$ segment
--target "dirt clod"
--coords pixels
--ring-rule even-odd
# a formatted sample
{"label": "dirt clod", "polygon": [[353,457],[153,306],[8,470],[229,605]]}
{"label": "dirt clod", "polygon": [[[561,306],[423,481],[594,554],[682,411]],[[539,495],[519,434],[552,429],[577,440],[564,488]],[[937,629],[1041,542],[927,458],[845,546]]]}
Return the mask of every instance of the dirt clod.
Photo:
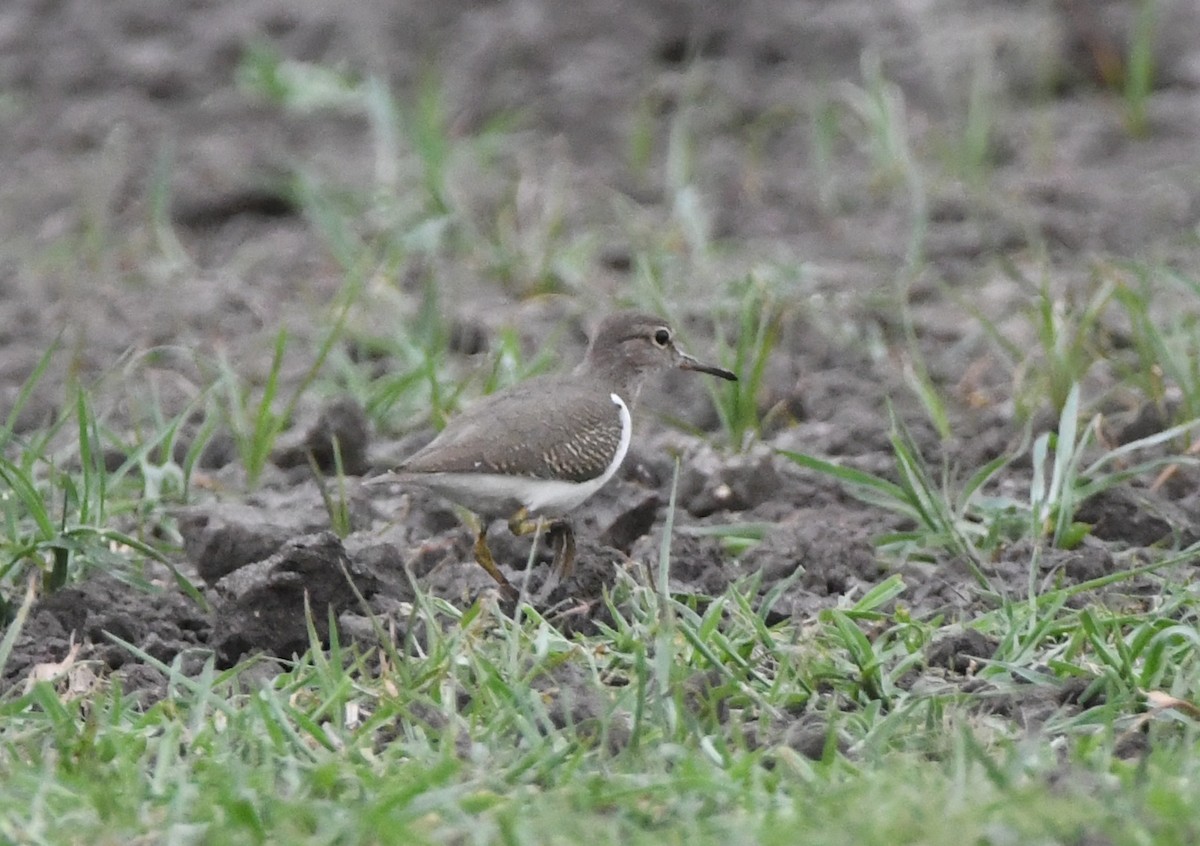
{"label": "dirt clod", "polygon": [[936,640],[926,648],[926,661],[930,667],[941,667],[960,675],[971,675],[994,655],[997,645],[994,640],[973,629],[965,629],[958,633],[942,637]]}
{"label": "dirt clod", "polygon": [[241,568],[216,583],[217,598],[215,611],[213,647],[222,666],[230,666],[247,653],[261,651],[284,658],[307,650],[310,641],[306,623],[309,613],[318,638],[328,638],[329,609],[336,613],[357,604],[356,591],[369,599],[378,589],[378,582],[365,568],[350,559],[338,537],[329,531],[293,539],[269,559]]}
{"label": "dirt clod", "polygon": [[706,517],[718,512],[747,510],[779,494],[780,479],[772,452],[761,445],[749,452],[733,456],[705,459],[699,456],[688,462],[682,474],[680,485],[685,494],[681,498],[690,514],[695,517]]}
{"label": "dirt clod", "polygon": [[0,684],[4,689],[24,679],[34,665],[60,663],[68,655],[71,643],[81,644],[79,660],[97,660],[109,671],[117,671],[126,692],[159,689],[161,676],[125,647],[110,640],[111,634],[150,654],[161,663],[170,664],[179,654],[192,655],[199,662],[186,664],[185,671],[199,671],[211,632],[210,620],[200,607],[170,586],[149,593],[110,576],[98,576],[40,599],[31,609],[28,618],[15,643]]}
{"label": "dirt clod", "polygon": [[201,578],[211,584],[242,567],[267,558],[295,536],[295,527],[267,522],[268,517],[251,509],[244,509],[239,516],[217,516],[205,509],[187,513],[180,521],[186,553]]}
{"label": "dirt clod", "polygon": [[298,444],[281,446],[272,455],[272,461],[281,468],[307,466],[311,458],[322,473],[333,474],[340,470],[347,475],[363,475],[369,470],[368,452],[370,437],[370,429],[365,410],[354,398],[344,397],[328,403],[321,411],[317,419]]}

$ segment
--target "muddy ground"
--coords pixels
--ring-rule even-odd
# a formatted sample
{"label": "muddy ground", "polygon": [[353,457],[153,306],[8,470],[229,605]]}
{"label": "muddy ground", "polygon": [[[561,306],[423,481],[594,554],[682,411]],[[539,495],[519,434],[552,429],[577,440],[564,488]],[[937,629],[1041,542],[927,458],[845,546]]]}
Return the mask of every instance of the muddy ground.
{"label": "muddy ground", "polygon": [[[147,387],[170,411],[193,395],[206,374],[194,362],[224,356],[245,379],[264,379],[278,330],[289,330],[284,385],[295,385],[310,364],[346,275],[282,181],[297,172],[365,194],[378,178],[369,120],[341,109],[291,113],[237,82],[247,49],[269,43],[283,56],[389,80],[403,101],[431,77],[442,87],[452,139],[473,139],[506,118],[490,169],[460,161],[448,176],[455,205],[485,224],[515,189],[534,207],[556,201],[564,240],[590,238],[583,263],[556,275],[553,296],[493,275],[486,266],[443,258],[410,273],[435,273],[445,317],[464,339],[449,366],[478,368],[506,327],[516,327],[528,354],[551,337],[561,367],[578,359],[595,315],[638,299],[637,257],[647,238],[667,241],[688,261],[671,180],[671,134],[684,125],[691,134],[690,183],[698,192],[713,247],[685,291],[667,292],[695,354],[714,353],[726,281],[766,262],[802,266],[785,295],[782,329],[758,403],[776,411],[764,439],[745,455],[725,449],[708,393],[694,381],[671,378],[646,394],[632,452],[618,480],[578,512],[579,572],[547,601],[565,628],[588,631],[603,586],[657,558],[675,453],[683,456],[672,589],[707,595],[758,571],[761,593],[790,578],[772,615],[801,621],[902,571],[913,615],[965,619],[981,606],[972,574],[955,559],[894,565],[874,553],[872,538],[904,524],[778,456],[771,448],[799,450],[886,475],[893,465],[886,400],[890,398],[928,458],[972,469],[1018,443],[1024,419],[1014,389],[1016,367],[969,309],[976,308],[1020,350],[1033,344],[1028,303],[1043,278],[1066,301],[1083,302],[1117,260],[1132,259],[1185,269],[1200,266],[1200,8],[1185,0],[1159,2],[1156,78],[1145,137],[1135,137],[1110,78],[1134,31],[1134,3],[965,0],[751,0],[733,16],[726,2],[385,2],[8,0],[0,11],[0,415],[56,338],[63,347],[17,422],[23,433],[52,421],[71,377],[94,381],[98,409],[116,430],[136,414]],[[470,534],[442,501],[413,492],[349,490],[353,534],[339,542],[308,470],[285,448],[252,492],[220,433],[203,457],[191,505],[171,511],[182,545],[174,563],[204,589],[213,609],[202,610],[152,566],[162,592],[147,595],[107,576],[90,578],[37,602],[6,668],[7,685],[66,655],[71,637],[129,688],[160,696],[164,676],[103,636],[112,633],[191,673],[214,651],[223,667],[257,651],[285,657],[306,646],[302,599],[334,604],[348,633],[371,633],[346,573],[376,612],[400,616],[416,584],[461,604],[493,586],[470,560]],[[1042,559],[1047,583],[1077,583],[1110,571],[1116,554],[1197,538],[1195,480],[1186,476],[1155,493],[1141,479],[1089,504],[1082,518],[1098,527],[1081,548]],[[307,396],[284,438],[294,446],[333,427],[358,471],[381,469],[432,435],[426,418],[375,430],[335,398]],[[866,99],[873,61],[895,88],[928,219],[920,255],[913,256],[913,186],[882,169]],[[941,442],[904,377],[910,345],[897,309],[899,280],[906,280],[916,343],[948,404],[955,437]],[[982,190],[951,164],[973,89],[987,92],[992,125]],[[1117,442],[1147,423],[1138,397],[1113,389],[1117,376],[1097,366],[1085,386]],[[402,278],[382,281],[400,292],[355,316],[371,331],[387,332],[417,312],[416,289]],[[969,635],[930,651],[929,666],[966,686],[972,657],[988,657],[987,640]],[[736,560],[722,541],[692,530],[729,521],[771,524],[761,543]],[[1030,550],[1017,544],[989,563],[993,583],[1024,593]],[[496,530],[495,552],[519,583],[528,548]],[[1006,470],[1007,485],[1028,486],[1028,461]],[[1155,588],[1150,581],[1123,585],[1119,602]],[[1043,428],[1054,420],[1042,406],[1029,410]],[[841,116],[830,135],[819,131],[827,114]]]}

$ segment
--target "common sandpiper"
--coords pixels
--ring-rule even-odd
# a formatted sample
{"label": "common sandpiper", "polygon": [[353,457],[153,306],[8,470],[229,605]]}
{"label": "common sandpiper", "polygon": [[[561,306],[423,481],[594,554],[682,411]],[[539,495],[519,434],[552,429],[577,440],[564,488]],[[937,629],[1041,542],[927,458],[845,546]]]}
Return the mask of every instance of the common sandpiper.
{"label": "common sandpiper", "polygon": [[696,371],[735,381],[735,373],[697,360],[677,348],[673,328],[658,316],[635,312],[619,312],[602,320],[582,361],[571,373],[537,377],[481,399],[453,418],[434,440],[389,472],[369,480],[369,484],[394,483],[424,487],[482,517],[474,547],[475,558],[511,600],[519,594],[497,566],[485,539],[489,520],[507,516],[513,534],[535,533],[544,525],[555,552],[552,574],[556,578],[570,573],[575,555],[574,532],[564,516],[587,500],[614,477],[627,453],[632,433],[631,412],[646,378],[655,372],[676,369]]}

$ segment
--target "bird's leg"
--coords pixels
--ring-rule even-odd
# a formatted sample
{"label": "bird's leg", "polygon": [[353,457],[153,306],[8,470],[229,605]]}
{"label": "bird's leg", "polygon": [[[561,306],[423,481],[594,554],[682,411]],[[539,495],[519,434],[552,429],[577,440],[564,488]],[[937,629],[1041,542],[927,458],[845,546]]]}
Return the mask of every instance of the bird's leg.
{"label": "bird's leg", "polygon": [[549,595],[564,577],[569,577],[572,571],[576,552],[576,545],[572,526],[567,520],[559,518],[547,522],[542,518],[532,518],[526,508],[522,508],[509,519],[509,529],[516,536],[520,536],[539,533],[545,526],[546,535],[554,551],[554,556],[550,573],[538,594],[543,598]]}
{"label": "bird's leg", "polygon": [[509,599],[515,600],[519,597],[519,593],[501,572],[498,568],[487,544],[486,539],[487,524],[481,521],[478,528],[474,548],[475,559],[483,568],[498,584],[505,597]]}
{"label": "bird's leg", "polygon": [[552,566],[554,570],[564,577],[568,577],[572,574],[576,553],[576,543],[572,525],[566,519],[556,519],[551,522],[547,529],[547,534],[555,551],[554,561]]}

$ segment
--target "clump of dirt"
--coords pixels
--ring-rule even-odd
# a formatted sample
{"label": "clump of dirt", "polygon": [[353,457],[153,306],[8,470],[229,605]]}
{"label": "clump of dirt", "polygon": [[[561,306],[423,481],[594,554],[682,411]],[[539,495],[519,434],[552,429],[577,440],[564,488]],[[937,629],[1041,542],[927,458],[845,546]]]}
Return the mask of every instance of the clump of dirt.
{"label": "clump of dirt", "polygon": [[39,665],[62,664],[72,653],[72,645],[79,645],[73,661],[95,665],[97,677],[107,678],[149,703],[166,694],[166,674],[111,638],[116,637],[168,667],[176,662],[181,675],[196,676],[211,657],[212,618],[173,586],[149,592],[103,574],[44,597],[33,605],[5,666],[0,691],[25,682]]}
{"label": "clump of dirt", "polygon": [[368,572],[349,557],[339,539],[330,532],[292,539],[270,558],[235,570],[217,582],[213,646],[222,666],[231,666],[244,656],[260,651],[283,657],[304,653],[311,643],[308,630],[310,622],[322,643],[329,637],[329,610],[336,614],[377,593],[378,585]]}
{"label": "clump of dirt", "polygon": [[370,426],[365,410],[355,399],[346,396],[324,406],[315,422],[298,443],[283,443],[272,452],[272,463],[282,468],[314,466],[321,473],[332,475],[340,472],[355,476],[364,475],[370,468],[368,450],[370,439]]}

